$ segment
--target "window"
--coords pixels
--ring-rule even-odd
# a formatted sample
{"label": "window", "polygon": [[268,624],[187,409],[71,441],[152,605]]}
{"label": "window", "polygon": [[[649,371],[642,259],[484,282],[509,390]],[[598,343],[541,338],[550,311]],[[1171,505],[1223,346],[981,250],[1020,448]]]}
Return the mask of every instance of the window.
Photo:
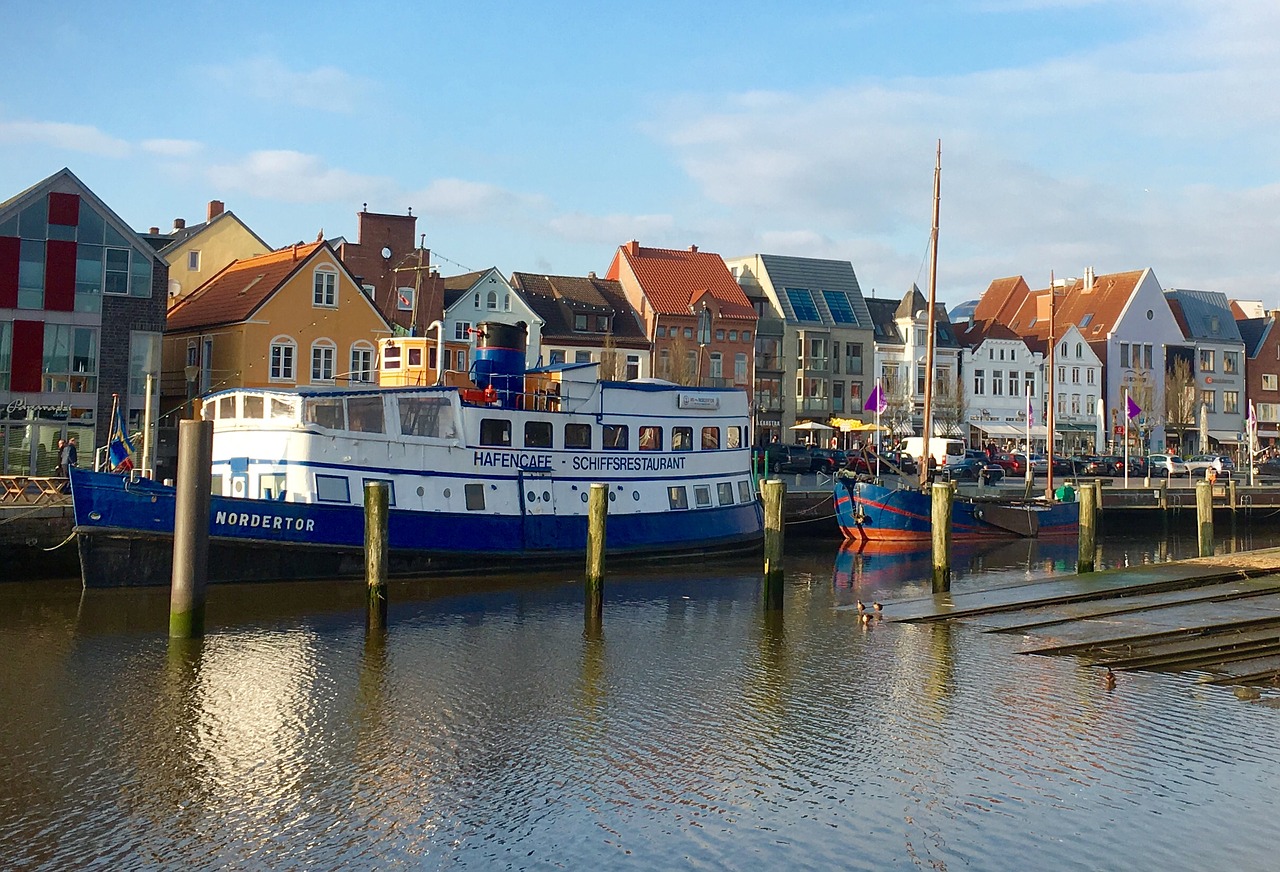
{"label": "window", "polygon": [[1007,384],[1008,390],[1008,395],[1017,397],[1021,394],[1020,372],[1016,371],[1009,371]]}
{"label": "window", "polygon": [[1119,362],[1121,367],[1130,367],[1130,348],[1129,343],[1122,343],[1119,344]]}
{"label": "window", "polygon": [[[128,249],[112,248],[105,248],[105,257],[104,294],[124,295],[128,293],[129,265],[130,253]],[[24,240],[22,248],[22,257],[25,262],[27,253],[26,249],[28,240]],[[19,305],[21,306],[21,290],[26,284],[22,279],[20,271],[20,296]]]}
{"label": "window", "polygon": [[96,328],[79,327],[45,323],[42,391],[53,392],[96,393],[98,366],[98,332]]}
{"label": "window", "polygon": [[716,341],[725,341],[725,331],[722,329],[717,329],[715,332],[715,337]]}
{"label": "window", "polygon": [[552,365],[565,363],[566,351],[561,349],[555,349],[550,351],[550,362]]}
{"label": "window", "polygon": [[313,281],[313,305],[320,307],[336,307],[337,303],[336,295],[337,273],[331,270],[323,269],[317,269],[314,274]]}
{"label": "window", "polygon": [[1068,357],[1068,343],[1064,341],[1060,347],[1060,354],[1064,359]]}
{"label": "window", "polygon": [[295,367],[296,344],[289,337],[278,337],[273,339],[270,348],[270,380],[275,382],[284,381],[292,382],[296,380]]}
{"label": "window", "polygon": [[751,342],[751,331],[747,330],[743,330],[741,335],[743,342]]}
{"label": "window", "polygon": [[605,333],[609,332],[609,319],[607,315],[596,315],[596,332]]}
{"label": "window", "polygon": [[591,362],[591,354],[589,351],[581,350],[577,350],[575,353],[575,363],[587,363]]}
{"label": "window", "polygon": [[350,502],[348,479],[344,476],[316,474],[316,491],[317,499],[322,502],[335,502],[346,503]]}
{"label": "window", "polygon": [[1215,372],[1215,351],[1211,349],[1201,349],[1199,352],[1199,368],[1201,372]]}
{"label": "window", "polygon": [[566,423],[564,427],[564,445],[566,449],[592,449],[592,428],[590,424],[576,423]]}
{"label": "window", "polygon": [[[282,473],[265,473],[259,477],[259,491],[262,499],[284,499],[286,484],[286,475]],[[220,489],[216,492],[220,493]]]}
{"label": "window", "polygon": [[734,503],[734,495],[732,482],[722,482],[717,485],[718,500],[720,506],[731,505]]}
{"label": "window", "polygon": [[473,307],[477,310],[481,310],[481,296],[480,292],[476,292],[473,297]]}
{"label": "window", "polygon": [[752,501],[752,489],[749,481],[745,479],[738,481],[739,503],[748,503]]}
{"label": "window", "polygon": [[835,380],[832,384],[832,412],[844,412],[844,382]]}
{"label": "window", "polygon": [[394,482],[388,479],[366,478],[362,478],[362,492],[367,489],[368,485],[374,483],[386,484],[388,492],[388,507],[395,507],[395,491]]}
{"label": "window", "polygon": [[455,434],[453,423],[453,411],[447,396],[406,396],[399,399],[400,430],[402,435],[409,436],[439,438],[452,438]]}
{"label": "window", "polygon": [[666,338],[667,332],[667,327],[659,325],[656,329],[656,334],[657,338]]}
{"label": "window", "polygon": [[545,421],[526,421],[524,431],[524,446],[530,448],[552,448],[552,423]]}
{"label": "window", "polygon": [[1216,391],[1212,390],[1203,390],[1201,393],[1201,401],[1210,413],[1214,413],[1217,411],[1216,406]]}
{"label": "window", "polygon": [[1034,397],[1035,393],[1034,389],[1035,385],[1035,373],[1027,370],[1024,374],[1024,378],[1025,394],[1029,397]]}
{"label": "window", "polygon": [[862,409],[862,390],[863,386],[861,382],[851,382],[849,387],[850,407],[850,411],[857,411]]}
{"label": "window", "polygon": [[503,300],[503,309],[506,313],[511,311],[511,297],[510,293],[505,293]]}
{"label": "window", "polygon": [[734,375],[735,385],[743,385],[747,383],[747,357],[746,353],[735,353]]}
{"label": "window", "polygon": [[480,444],[492,446],[511,446],[511,422],[507,419],[498,419],[482,418],[480,424]]}
{"label": "window", "polygon": [[701,446],[703,450],[718,450],[720,442],[719,435],[719,427],[703,427],[701,433]]}
{"label": "window", "polygon": [[742,435],[745,428],[741,428],[737,426],[731,426],[726,428],[726,447],[731,450],[740,448],[745,440],[743,439]]}
{"label": "window", "polygon": [[1059,414],[1065,414],[1067,406],[1066,405],[1067,402],[1065,393],[1059,393],[1057,401],[1057,410]]}
{"label": "window", "polygon": [[693,447],[693,428],[678,426],[672,428],[672,451],[690,451]]}
{"label": "window", "polygon": [[389,344],[384,347],[382,365],[385,370],[395,370],[401,368],[401,348],[397,345]]}
{"label": "window", "polygon": [[686,339],[693,339],[693,333],[692,328],[686,326],[683,330],[683,337]]}
{"label": "window", "polygon": [[1003,396],[1003,371],[999,370],[993,370],[991,379],[993,396]]}
{"label": "window", "polygon": [[1226,374],[1236,374],[1239,370],[1239,352],[1229,351],[1223,351],[1223,372]]}
{"label": "window", "polygon": [[738,338],[738,334],[736,330],[730,330],[728,336],[729,342],[736,342]]}
{"label": "window", "polygon": [[663,440],[662,427],[647,425],[639,427],[639,450],[644,451],[658,451],[663,449]]}
{"label": "window", "polygon": [[925,371],[925,366],[922,362],[916,365],[916,389],[915,393],[918,395],[922,395],[925,390],[925,380],[926,376]]}
{"label": "window", "polygon": [[196,250],[188,251],[187,269],[190,271],[195,272],[200,270],[200,251]]}
{"label": "window", "polygon": [[1149,370],[1152,369],[1153,363],[1153,344],[1146,344],[1143,346],[1144,358],[1144,367]]}
{"label": "window", "polygon": [[1077,343],[1075,348],[1076,356],[1078,359],[1082,358],[1082,343]]}
{"label": "window", "polygon": [[1232,390],[1223,390],[1223,412],[1229,414],[1238,414],[1240,410],[1239,407],[1239,392]]}
{"label": "window", "polygon": [[469,341],[472,326],[470,322],[462,321],[455,322],[455,340],[460,341]]}
{"label": "window", "polygon": [[255,395],[247,395],[243,397],[243,412],[242,417],[249,419],[260,419],[264,418],[264,397]]}
{"label": "window", "polygon": [[1079,394],[1071,394],[1071,413],[1078,416],[1081,412],[1081,398]]}
{"label": "window", "polygon": [[[353,383],[374,383],[374,349],[370,343],[360,341],[353,344],[350,357],[349,381]],[[420,353],[420,349],[410,349],[411,357],[414,352]]]}
{"label": "window", "polygon": [[710,485],[696,485],[694,489],[695,491],[695,505],[700,508],[708,508],[712,506]]}
{"label": "window", "polygon": [[1261,385],[1263,390],[1272,390],[1270,391],[1280,390],[1280,374],[1262,374],[1261,379]]}
{"label": "window", "polygon": [[980,369],[975,369],[973,373],[974,383],[973,392],[975,396],[981,396],[985,394],[985,371]]}
{"label": "window", "polygon": [[397,296],[396,302],[398,311],[412,311],[414,300],[414,288],[408,287],[399,287],[396,292]]}
{"label": "window", "polygon": [[379,394],[375,396],[366,396],[350,397],[347,402],[348,429],[358,432],[384,433],[384,414],[382,398]]}
{"label": "window", "polygon": [[469,483],[464,485],[465,504],[467,511],[483,511],[485,508],[484,485],[477,483]]}
{"label": "window", "polygon": [[[412,368],[420,368],[422,365],[422,348],[408,348],[408,365]],[[435,354],[436,348],[431,348],[431,365],[433,369],[435,365]]]}
{"label": "window", "polygon": [[710,368],[709,375],[711,378],[718,379],[723,377],[723,365],[722,354],[719,352],[712,352],[710,355]]}
{"label": "window", "polygon": [[629,434],[627,425],[605,424],[603,428],[603,448],[610,450],[627,450],[629,446]]}
{"label": "window", "polygon": [[336,346],[328,340],[318,340],[312,345],[311,354],[311,383],[331,383],[334,379],[334,370]]}
{"label": "window", "polygon": [[668,486],[669,507],[673,509],[687,509],[688,505],[686,489],[684,486]]}
{"label": "window", "polygon": [[1085,414],[1092,414],[1096,408],[1096,397],[1093,394],[1087,395],[1085,410]]}
{"label": "window", "polygon": [[339,398],[315,398],[304,401],[303,419],[305,423],[310,423],[328,429],[345,429],[344,410],[343,401]]}
{"label": "window", "polygon": [[1096,384],[1096,370],[1090,366],[1086,371],[1087,380],[1087,384],[1092,385]]}
{"label": "window", "polygon": [[494,311],[498,311],[498,299],[497,292],[492,290],[486,293],[486,306],[487,310]]}
{"label": "window", "polygon": [[845,343],[845,373],[851,375],[861,375],[863,372],[862,349],[861,343]]}
{"label": "window", "polygon": [[1072,367],[1072,381],[1075,385],[1080,383],[1080,371],[1079,367]]}
{"label": "window", "polygon": [[626,359],[625,374],[625,380],[631,380],[638,379],[640,375],[640,359],[639,355],[633,354],[629,354]]}
{"label": "window", "polygon": [[588,319],[586,314],[579,313],[574,315],[574,330],[579,332],[586,331],[588,326]]}

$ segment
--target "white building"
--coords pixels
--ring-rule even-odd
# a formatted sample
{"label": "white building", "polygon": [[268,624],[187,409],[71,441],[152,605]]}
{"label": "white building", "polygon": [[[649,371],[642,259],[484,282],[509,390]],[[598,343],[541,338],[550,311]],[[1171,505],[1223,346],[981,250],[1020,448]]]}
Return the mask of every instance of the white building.
{"label": "white building", "polygon": [[[461,342],[471,342],[470,330],[483,320],[508,324],[525,323],[528,328],[528,342],[526,352],[526,366],[537,366],[541,352],[541,331],[544,323],[542,318],[517,294],[495,266],[484,270],[445,278],[444,321],[446,339]],[[470,361],[452,361],[450,366],[464,372],[468,370]]]}
{"label": "white building", "polygon": [[961,345],[961,383],[965,390],[966,436],[970,447],[979,448],[991,443],[1003,448],[1024,444],[1028,437],[1027,409],[1029,399],[1033,416],[1030,434],[1033,443],[1044,440],[1046,432],[1043,384],[1043,353],[1032,350],[1024,340],[1002,325],[972,323],[957,336]]}

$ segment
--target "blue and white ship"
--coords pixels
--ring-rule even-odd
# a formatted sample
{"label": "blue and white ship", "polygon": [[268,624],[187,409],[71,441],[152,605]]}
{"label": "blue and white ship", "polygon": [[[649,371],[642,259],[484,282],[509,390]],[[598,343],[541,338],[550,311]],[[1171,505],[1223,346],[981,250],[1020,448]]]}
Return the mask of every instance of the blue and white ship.
{"label": "blue and white ship", "polygon": [[[374,480],[390,485],[389,570],[400,575],[577,563],[585,554],[588,492],[595,481],[608,484],[607,554],[612,558],[651,560],[757,547],[762,535],[762,512],[751,473],[749,397],[741,390],[679,386],[662,380],[598,381],[596,364],[561,365],[525,371],[523,327],[482,323],[474,366],[465,384],[327,390],[232,389],[207,396],[201,414],[214,423],[209,576],[211,581],[315,579],[363,573],[363,485]],[[83,580],[86,587],[167,584],[170,577],[176,489],[143,478],[74,469],[71,481]],[[422,339],[387,340],[382,350],[382,373],[416,358],[423,359]]]}

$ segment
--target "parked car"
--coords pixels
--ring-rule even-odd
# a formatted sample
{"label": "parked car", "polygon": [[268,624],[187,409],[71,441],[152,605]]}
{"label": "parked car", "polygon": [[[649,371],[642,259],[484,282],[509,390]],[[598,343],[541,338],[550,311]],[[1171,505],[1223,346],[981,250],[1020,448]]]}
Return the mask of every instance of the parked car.
{"label": "parked car", "polygon": [[[918,467],[915,459],[908,454],[898,451],[886,451],[881,454],[886,466],[882,471],[891,473],[895,467],[906,475],[918,475]],[[887,466],[889,464],[893,465],[890,467]]]}
{"label": "parked car", "polygon": [[842,467],[846,459],[844,451],[832,449],[814,448],[812,452],[812,471],[821,471],[831,473]]}
{"label": "parked car", "polygon": [[1205,471],[1212,468],[1218,476],[1228,477],[1235,469],[1235,464],[1229,457],[1219,454],[1203,454],[1188,458],[1185,462],[1191,475],[1203,475]]}
{"label": "parked car", "polygon": [[1258,477],[1263,478],[1280,478],[1280,458],[1270,458],[1258,462],[1255,466],[1255,472]]}
{"label": "parked car", "polygon": [[1004,471],[1000,466],[991,461],[981,452],[977,452],[978,456],[966,455],[938,469],[936,473],[937,480],[947,480],[976,482],[981,480],[987,483],[994,483],[1000,481],[1004,478]]}
{"label": "parked car", "polygon": [[782,447],[773,470],[779,473],[808,473],[814,470],[814,458],[813,449],[807,446],[799,445],[787,445]]}
{"label": "parked car", "polygon": [[1184,460],[1179,455],[1161,454],[1153,454],[1147,456],[1147,466],[1152,476],[1169,477],[1183,475],[1187,475],[1188,471]]}
{"label": "parked car", "polygon": [[1123,458],[1104,456],[1092,456],[1086,458],[1080,471],[1082,475],[1095,476],[1112,476],[1116,474],[1116,470],[1121,469]]}
{"label": "parked car", "polygon": [[[873,475],[876,471],[876,455],[874,451],[867,449],[847,452],[845,457],[844,468],[855,473]],[[881,472],[892,472],[886,468]]]}
{"label": "parked car", "polygon": [[1019,453],[997,453],[992,459],[994,463],[1000,466],[1008,475],[1021,477],[1025,476],[1027,462],[1025,456]]}

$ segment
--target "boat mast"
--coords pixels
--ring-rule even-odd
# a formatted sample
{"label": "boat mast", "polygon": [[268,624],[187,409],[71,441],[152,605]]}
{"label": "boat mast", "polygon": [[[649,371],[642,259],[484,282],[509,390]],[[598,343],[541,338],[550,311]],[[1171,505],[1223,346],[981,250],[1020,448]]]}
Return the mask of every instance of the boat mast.
{"label": "boat mast", "polygon": [[935,169],[932,225],[930,241],[930,268],[928,290],[927,333],[926,345],[922,448],[921,466],[919,470],[921,485],[927,481],[930,452],[929,443],[933,427],[932,403],[933,393],[935,346],[935,316],[940,203],[941,142],[939,138],[937,145],[937,152]]}
{"label": "boat mast", "polygon": [[[1046,400],[1048,405],[1046,415],[1047,440],[1046,457],[1046,499],[1052,501],[1054,496],[1053,481],[1053,472],[1054,442],[1056,421],[1055,417],[1054,376],[1056,337],[1055,311],[1056,291],[1054,273],[1051,269],[1051,278],[1049,290],[1049,327],[1046,390]],[[1030,446],[1028,446],[1028,456],[1030,452]]]}

